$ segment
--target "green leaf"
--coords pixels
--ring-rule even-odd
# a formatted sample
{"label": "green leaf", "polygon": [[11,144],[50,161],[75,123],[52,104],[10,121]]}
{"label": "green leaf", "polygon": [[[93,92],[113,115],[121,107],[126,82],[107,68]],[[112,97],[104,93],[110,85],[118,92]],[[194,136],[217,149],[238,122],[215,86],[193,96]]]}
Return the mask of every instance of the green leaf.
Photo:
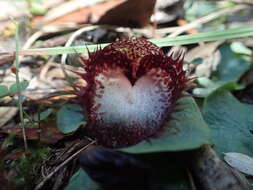
{"label": "green leaf", "polygon": [[[16,94],[18,91],[17,83],[15,83],[11,85],[9,89],[9,93],[12,94]],[[29,83],[28,81],[24,81],[20,82],[20,91],[22,91],[26,89],[28,87]]]}
{"label": "green leaf", "polygon": [[[207,78],[198,78],[197,81],[202,87],[203,88],[197,88],[193,89],[193,94],[199,97],[205,97],[217,89],[221,87],[224,88],[231,90],[236,90],[241,89],[244,87],[243,86],[237,83],[243,74],[249,69],[251,64],[250,57],[244,54],[240,54],[233,52],[236,50],[232,50],[232,46],[234,49],[239,48],[237,47],[235,48],[233,44],[230,46],[229,44],[225,44],[221,46],[220,46],[219,50],[221,54],[221,60],[219,64],[218,63],[217,71],[213,77],[217,80],[211,80]],[[242,49],[241,49],[241,51],[247,51]]]}
{"label": "green leaf", "polygon": [[181,111],[176,112],[172,115],[175,119],[165,124],[167,129],[160,137],[151,139],[148,141],[144,141],[136,145],[125,148],[120,149],[120,151],[131,153],[145,153],[158,152],[179,151],[188,150],[197,148],[204,144],[208,144],[210,139],[209,140],[210,135],[209,130],[201,115],[201,114],[193,98],[189,97],[185,98],[181,98],[179,101],[180,105],[177,108]]}
{"label": "green leaf", "polygon": [[41,121],[47,118],[53,111],[54,110],[50,108],[42,112],[38,113],[34,116],[34,121],[36,122]]}
{"label": "green leaf", "polygon": [[216,2],[197,1],[196,1],[186,1],[186,5],[183,5],[188,7],[185,7],[185,16],[186,20],[190,22],[196,19],[211,13],[215,11],[217,11],[218,7]]}
{"label": "green leaf", "polygon": [[29,11],[34,15],[44,15],[47,11],[41,4],[40,2],[33,2],[31,5],[31,7],[29,7]]}
{"label": "green leaf", "polygon": [[239,55],[233,52],[229,44],[223,44],[219,49],[219,50],[221,54],[221,61],[217,68],[217,74],[216,76],[222,81],[233,81],[237,82],[240,78],[250,67],[251,63],[250,58],[249,56]]}
{"label": "green leaf", "polygon": [[8,96],[9,93],[8,88],[7,86],[1,85],[0,86],[0,98],[2,98],[6,96]]}
{"label": "green leaf", "polygon": [[73,104],[65,104],[57,113],[57,126],[61,132],[65,134],[73,132],[81,125],[85,123],[83,114],[81,114],[82,110],[82,109],[79,105]]}
{"label": "green leaf", "polygon": [[212,92],[219,88],[225,89],[228,90],[238,90],[243,89],[244,86],[239,84],[235,82],[227,82],[221,81],[213,82],[212,80],[202,77],[204,78],[199,78],[197,79],[198,83],[204,87],[205,88],[194,88],[193,90],[193,94],[199,97],[205,97],[209,95]]}
{"label": "green leaf", "polygon": [[238,152],[249,155],[253,156],[253,136],[249,130],[253,130],[253,105],[244,104],[240,102],[229,92],[223,89],[218,89],[207,97],[204,104],[203,109],[203,113],[205,121],[206,121],[211,129],[212,134],[212,138],[215,144],[215,148],[219,153],[226,152]]}
{"label": "green leaf", "polygon": [[239,54],[243,54],[248,55],[250,56],[253,52],[253,51],[245,46],[244,45],[243,43],[239,42],[233,42],[230,47],[231,47],[231,50],[236,53]]}
{"label": "green leaf", "polygon": [[194,59],[192,62],[191,60],[191,64],[198,65],[199,65],[203,63],[203,58],[198,58]]}
{"label": "green leaf", "polygon": [[83,170],[84,169],[79,169],[71,178],[68,185],[67,186],[64,190],[102,190],[99,186],[99,185],[94,182]]}

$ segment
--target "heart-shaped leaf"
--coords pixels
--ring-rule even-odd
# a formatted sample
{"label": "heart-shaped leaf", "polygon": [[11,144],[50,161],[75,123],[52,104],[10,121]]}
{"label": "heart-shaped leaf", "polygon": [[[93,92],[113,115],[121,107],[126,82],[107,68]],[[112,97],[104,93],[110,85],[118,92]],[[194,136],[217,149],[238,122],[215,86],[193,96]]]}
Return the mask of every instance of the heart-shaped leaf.
{"label": "heart-shaped leaf", "polygon": [[41,121],[47,118],[53,111],[54,110],[50,108],[42,112],[35,114],[34,119],[35,122]]}
{"label": "heart-shaped leaf", "polygon": [[253,156],[253,137],[250,131],[253,130],[253,105],[244,104],[238,101],[230,92],[223,89],[218,89],[207,97],[204,104],[203,109],[203,115],[205,120],[208,124],[211,130],[212,134],[212,138],[215,144],[215,148],[219,153],[226,152],[236,152],[243,153],[248,155]]}
{"label": "heart-shaped leaf", "polygon": [[[15,83],[11,85],[9,89],[8,88],[7,86],[1,85],[0,86],[0,98],[14,94],[16,94],[18,91],[17,83]],[[22,91],[26,89],[28,87],[29,83],[28,81],[24,81],[20,82],[20,91]]]}
{"label": "heart-shaped leaf", "polygon": [[120,149],[120,151],[131,153],[144,153],[159,152],[176,151],[180,151],[198,148],[199,147],[204,144],[208,144],[210,139],[210,135],[209,130],[201,115],[201,114],[193,98],[189,97],[186,97],[179,100],[180,105],[177,108],[181,110],[173,114],[174,119],[167,123],[166,122],[167,129],[161,136],[157,138],[153,138],[148,141],[144,141],[136,145],[125,148]]}
{"label": "heart-shaped leaf", "polygon": [[[17,83],[15,83],[11,85],[9,89],[9,93],[12,94],[16,94],[18,92],[18,88]],[[20,91],[22,91],[26,89],[28,87],[29,83],[28,81],[23,81],[19,83],[20,87]]]}
{"label": "heart-shaped leaf", "polygon": [[82,109],[79,105],[73,104],[65,104],[57,113],[57,126],[61,132],[65,134],[70,133],[74,131],[81,125],[85,123],[83,114],[81,114],[82,110]]}
{"label": "heart-shaped leaf", "polygon": [[[194,94],[200,97],[205,97],[217,89],[223,86],[223,88],[225,87],[231,90],[237,90],[242,88],[243,86],[237,83],[241,76],[249,69],[251,64],[250,57],[246,53],[245,47],[244,49],[241,49],[245,46],[241,45],[241,46],[236,43],[237,44],[233,43],[231,45],[227,44],[220,46],[219,50],[221,54],[221,60],[217,68],[217,72],[214,73],[213,78],[215,78],[215,80],[211,80],[207,78],[198,78],[197,81],[202,87],[203,88],[195,88],[193,91]],[[245,52],[244,54],[240,54],[238,53],[242,53]]]}
{"label": "heart-shaped leaf", "polygon": [[222,45],[219,49],[221,54],[221,61],[217,68],[217,71],[216,76],[217,76],[219,80],[226,82],[230,81],[234,81],[237,82],[240,78],[249,68],[251,64],[250,57],[248,56],[243,55],[239,55],[232,51],[231,46],[228,44],[224,44],[226,45]]}
{"label": "heart-shaped leaf", "polygon": [[0,98],[7,96],[9,92],[8,89],[8,87],[3,85],[0,85]]}

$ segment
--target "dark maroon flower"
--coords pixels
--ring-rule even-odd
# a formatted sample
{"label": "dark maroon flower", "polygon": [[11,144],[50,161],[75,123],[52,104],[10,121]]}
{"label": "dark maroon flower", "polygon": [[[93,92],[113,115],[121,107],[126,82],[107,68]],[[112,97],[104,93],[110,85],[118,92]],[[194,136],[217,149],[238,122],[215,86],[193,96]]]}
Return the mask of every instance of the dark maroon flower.
{"label": "dark maroon flower", "polygon": [[80,103],[84,108],[85,113],[88,117],[88,124],[85,129],[87,135],[96,139],[102,145],[106,147],[123,147],[135,144],[141,141],[157,135],[161,130],[164,122],[168,120],[170,115],[174,108],[177,100],[182,96],[182,91],[186,89],[188,80],[182,67],[182,57],[175,60],[170,56],[166,56],[160,48],[145,39],[125,38],[92,53],[89,53],[89,59],[85,60],[83,64],[86,73],[81,75],[87,82],[87,86],[77,88],[77,93]]}

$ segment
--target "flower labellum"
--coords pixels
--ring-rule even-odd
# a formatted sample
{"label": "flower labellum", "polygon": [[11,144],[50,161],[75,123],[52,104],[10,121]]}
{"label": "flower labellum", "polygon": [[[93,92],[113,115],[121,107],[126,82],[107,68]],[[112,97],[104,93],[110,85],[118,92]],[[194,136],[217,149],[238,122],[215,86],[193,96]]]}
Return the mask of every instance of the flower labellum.
{"label": "flower labellum", "polygon": [[96,139],[98,143],[106,147],[115,148],[130,146],[157,135],[162,129],[163,123],[168,120],[170,115],[174,108],[177,100],[182,96],[182,91],[186,89],[188,80],[182,67],[182,56],[175,60],[170,56],[166,56],[161,49],[154,44],[142,38],[125,38],[109,45],[102,49],[100,49],[93,53],[89,53],[89,59],[85,60],[83,64],[86,73],[81,75],[87,82],[87,87],[78,86],[77,91],[79,101],[88,117],[88,124],[85,129],[87,135]]}

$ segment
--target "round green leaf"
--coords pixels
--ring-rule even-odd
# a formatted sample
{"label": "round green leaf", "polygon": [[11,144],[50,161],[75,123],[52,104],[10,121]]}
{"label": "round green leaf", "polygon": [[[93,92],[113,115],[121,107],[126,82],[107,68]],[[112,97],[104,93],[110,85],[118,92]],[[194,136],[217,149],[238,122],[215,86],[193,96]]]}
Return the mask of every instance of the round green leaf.
{"label": "round green leaf", "polygon": [[223,44],[219,49],[219,50],[221,54],[221,61],[217,68],[217,75],[216,75],[219,79],[219,80],[228,82],[229,81],[233,81],[237,82],[244,73],[250,68],[251,62],[249,56],[241,55],[239,55],[232,51],[231,46],[228,44]]}
{"label": "round green leaf", "polygon": [[208,144],[210,139],[209,140],[210,135],[209,130],[201,115],[201,114],[193,98],[190,97],[180,98],[179,104],[181,104],[176,108],[181,111],[176,112],[172,115],[174,119],[169,122],[165,124],[167,129],[160,137],[156,138],[149,139],[148,141],[142,141],[136,145],[125,148],[120,149],[120,151],[131,153],[144,153],[159,152],[176,151],[180,151],[194,149],[199,147],[204,144]]}
{"label": "round green leaf", "polygon": [[[18,92],[18,88],[17,83],[15,83],[11,85],[9,89],[9,93],[12,94],[16,94]],[[28,87],[29,83],[28,81],[24,81],[20,82],[20,91],[22,91],[26,89]]]}
{"label": "round green leaf", "polygon": [[57,126],[61,132],[65,134],[73,132],[81,125],[85,123],[84,119],[85,119],[83,114],[80,112],[82,112],[82,108],[78,105],[74,104],[65,104],[57,113]]}
{"label": "round green leaf", "polygon": [[38,113],[34,116],[34,121],[36,122],[41,121],[47,118],[53,111],[53,109],[49,108],[50,109],[46,109],[45,111]]}
{"label": "round green leaf", "polygon": [[212,138],[215,144],[215,148],[219,153],[226,152],[237,152],[247,154],[253,157],[253,136],[250,131],[253,130],[253,105],[245,104],[238,101],[230,92],[223,89],[218,89],[207,97],[203,107],[203,115],[205,120],[208,124],[211,130],[212,134]]}
{"label": "round green leaf", "polygon": [[8,89],[8,87],[3,85],[0,85],[0,98],[7,96],[9,92]]}

